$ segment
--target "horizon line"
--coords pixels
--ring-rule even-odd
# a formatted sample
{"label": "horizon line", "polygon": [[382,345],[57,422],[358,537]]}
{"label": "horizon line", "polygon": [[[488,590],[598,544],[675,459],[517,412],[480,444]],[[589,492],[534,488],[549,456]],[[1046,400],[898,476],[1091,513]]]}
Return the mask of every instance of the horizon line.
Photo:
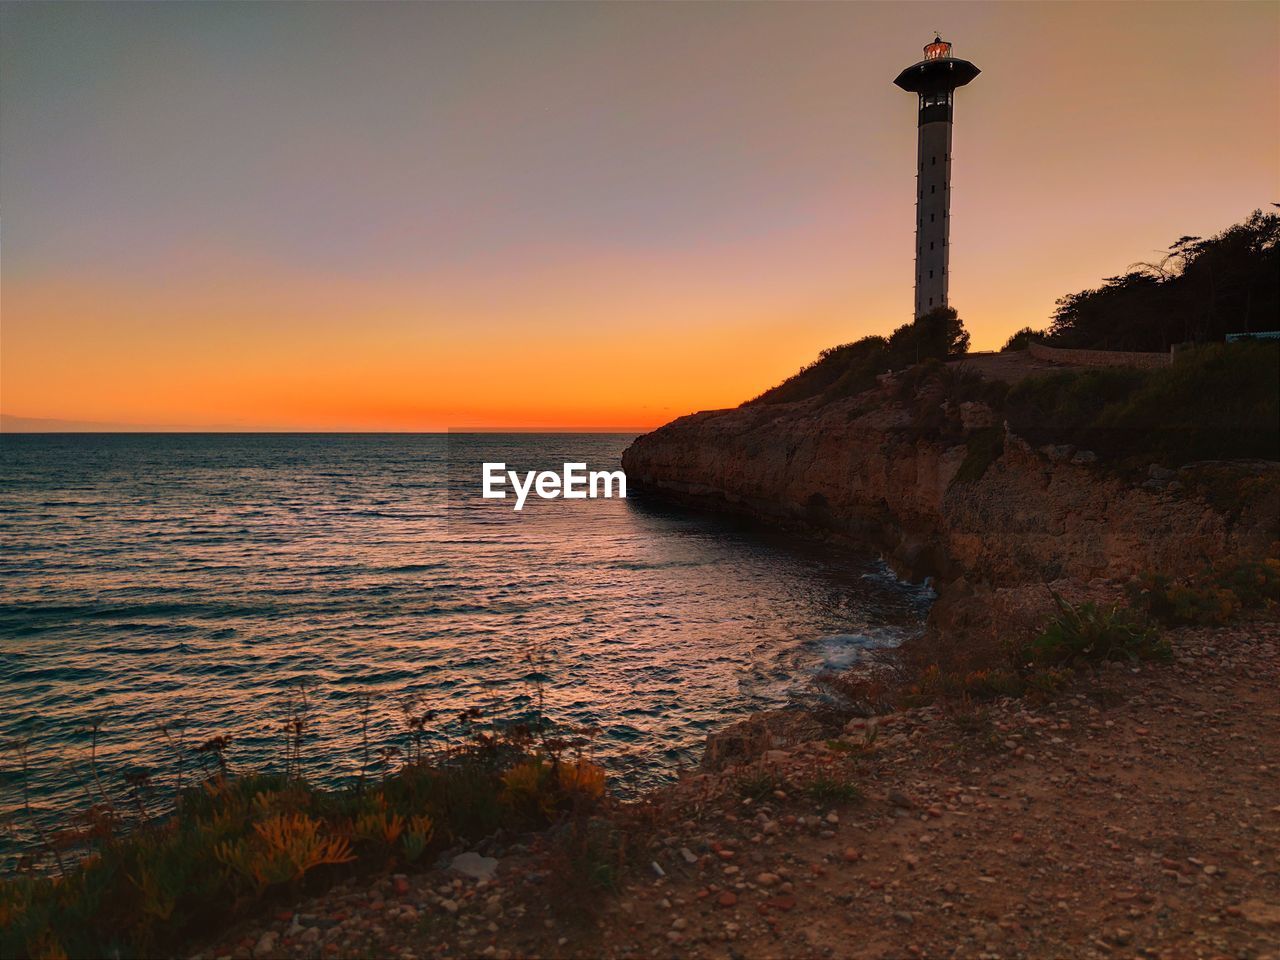
{"label": "horizon line", "polygon": [[467,427],[459,428],[409,430],[365,429],[239,429],[207,428],[176,429],[150,428],[90,430],[82,429],[18,429],[0,430],[0,436],[102,436],[167,435],[180,436],[203,435],[396,435],[431,436],[501,434],[637,434],[649,432],[656,428],[630,427]]}

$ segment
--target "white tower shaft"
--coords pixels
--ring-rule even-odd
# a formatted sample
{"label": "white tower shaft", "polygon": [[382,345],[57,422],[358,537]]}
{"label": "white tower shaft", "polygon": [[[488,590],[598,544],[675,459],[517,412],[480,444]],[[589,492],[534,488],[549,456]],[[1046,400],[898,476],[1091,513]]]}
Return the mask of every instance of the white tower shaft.
{"label": "white tower shaft", "polygon": [[937,308],[948,306],[949,214],[952,124],[949,117],[944,120],[936,120],[919,125],[918,150],[915,310],[917,317]]}

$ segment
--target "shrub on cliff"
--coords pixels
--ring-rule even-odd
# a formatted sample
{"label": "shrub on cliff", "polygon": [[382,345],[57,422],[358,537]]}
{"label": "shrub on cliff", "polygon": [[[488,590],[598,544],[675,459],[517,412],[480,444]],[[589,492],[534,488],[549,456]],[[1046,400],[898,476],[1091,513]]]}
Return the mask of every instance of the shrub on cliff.
{"label": "shrub on cliff", "polygon": [[1134,605],[1153,619],[1170,626],[1195,625],[1221,625],[1234,621],[1243,610],[1273,609],[1280,604],[1280,559],[1267,559],[1228,564],[1187,581],[1175,581],[1160,574],[1149,574],[1136,580],[1130,591]]}
{"label": "shrub on cliff", "polygon": [[1021,329],[1012,334],[1001,348],[1001,352],[1012,352],[1026,349],[1029,341],[1034,340],[1042,341],[1048,339],[1048,332],[1044,330],[1037,330],[1028,326]]}
{"label": "shrub on cliff", "polygon": [[1170,646],[1157,632],[1131,609],[1118,605],[1102,607],[1092,603],[1074,605],[1055,594],[1054,599],[1059,613],[1030,644],[1027,653],[1032,663],[1043,666],[1097,663],[1113,660],[1168,660],[1173,655]]}
{"label": "shrub on cliff", "polygon": [[851,396],[875,386],[875,377],[887,371],[897,370],[931,359],[941,360],[962,355],[968,351],[969,335],[956,311],[951,308],[940,308],[896,329],[889,337],[872,336],[821,351],[818,359],[783,382],[742,405],[790,403],[825,395],[829,398]]}
{"label": "shrub on cliff", "polygon": [[887,343],[884,337],[870,336],[859,340],[823,350],[817,359],[780,384],[747,401],[743,405],[783,403],[795,402],[821,395],[853,372],[861,383],[865,378],[869,384],[874,382],[874,376],[883,371],[882,361]]}
{"label": "shrub on cliff", "polygon": [[56,872],[37,872],[34,853],[17,872],[0,880],[0,957],[168,956],[183,952],[184,945],[264,906],[357,871],[409,870],[427,863],[433,853],[454,842],[545,827],[554,820],[582,821],[607,808],[604,771],[584,758],[569,755],[567,742],[515,727],[493,728],[428,754],[412,748],[404,766],[375,780],[364,775],[347,786],[329,790],[312,786],[301,777],[296,743],[286,754],[287,773],[234,775],[228,771],[229,738],[216,738],[217,764],[202,782],[180,781],[170,811],[154,810],[140,798],[152,789],[135,777],[133,798],[118,797],[109,778],[92,769],[86,789],[94,792],[92,807],[62,831],[47,831],[25,801],[20,816],[37,836],[40,850],[55,860]]}
{"label": "shrub on cliff", "polygon": [[1127,468],[1145,469],[1152,462],[1170,466],[1215,459],[1280,459],[1280,343],[1262,341],[1208,345],[1181,353],[1169,367],[1146,370],[1111,368],[1070,371],[1023,380],[1008,393],[1005,415],[1013,431],[1036,445],[1071,443]]}

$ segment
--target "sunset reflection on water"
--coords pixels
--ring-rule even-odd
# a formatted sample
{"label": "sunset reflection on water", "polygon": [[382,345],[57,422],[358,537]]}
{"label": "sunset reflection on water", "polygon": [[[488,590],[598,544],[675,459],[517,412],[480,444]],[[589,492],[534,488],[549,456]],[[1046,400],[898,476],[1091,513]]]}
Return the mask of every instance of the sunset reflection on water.
{"label": "sunset reflection on water", "polygon": [[99,760],[112,783],[132,764],[161,768],[169,761],[156,726],[186,717],[188,743],[221,733],[234,738],[227,759],[240,768],[278,763],[287,693],[301,681],[315,683],[315,719],[303,766],[311,776],[333,780],[359,767],[357,693],[374,692],[373,741],[377,746],[406,743],[400,703],[414,695],[446,721],[470,706],[509,718],[530,710],[536,669],[527,659],[532,648],[546,652],[546,710],[555,719],[600,730],[593,749],[630,789],[668,777],[680,762],[693,762],[706,731],[749,712],[810,694],[806,679],[823,666],[845,664],[865,643],[891,643],[919,625],[928,601],[925,592],[896,582],[878,561],[767,535],[722,517],[696,515],[640,500],[530,500],[519,514],[503,501],[481,501],[478,464],[491,458],[524,469],[558,467],[567,459],[616,470],[626,435],[276,435],[4,436],[0,482],[0,679],[4,737],[31,737],[33,799],[44,808],[78,804],[78,785],[65,763],[85,752],[89,720],[100,718]]}

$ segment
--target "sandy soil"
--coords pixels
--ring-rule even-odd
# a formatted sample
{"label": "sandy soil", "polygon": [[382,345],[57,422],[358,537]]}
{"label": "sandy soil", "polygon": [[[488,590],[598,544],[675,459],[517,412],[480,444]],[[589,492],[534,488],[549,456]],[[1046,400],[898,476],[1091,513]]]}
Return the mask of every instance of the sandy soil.
{"label": "sandy soil", "polygon": [[[1174,665],[1113,665],[1044,703],[1006,700],[980,707],[912,710],[848,729],[842,738],[770,753],[750,769],[687,777],[664,801],[652,848],[614,896],[556,894],[536,850],[508,849],[491,881],[477,881],[439,871],[338,889],[265,922],[238,929],[203,956],[328,957],[532,956],[789,958],[1036,957],[1280,958],[1280,625],[1268,622],[1227,629],[1173,631]],[[864,797],[836,803],[834,783],[855,783]]]}

